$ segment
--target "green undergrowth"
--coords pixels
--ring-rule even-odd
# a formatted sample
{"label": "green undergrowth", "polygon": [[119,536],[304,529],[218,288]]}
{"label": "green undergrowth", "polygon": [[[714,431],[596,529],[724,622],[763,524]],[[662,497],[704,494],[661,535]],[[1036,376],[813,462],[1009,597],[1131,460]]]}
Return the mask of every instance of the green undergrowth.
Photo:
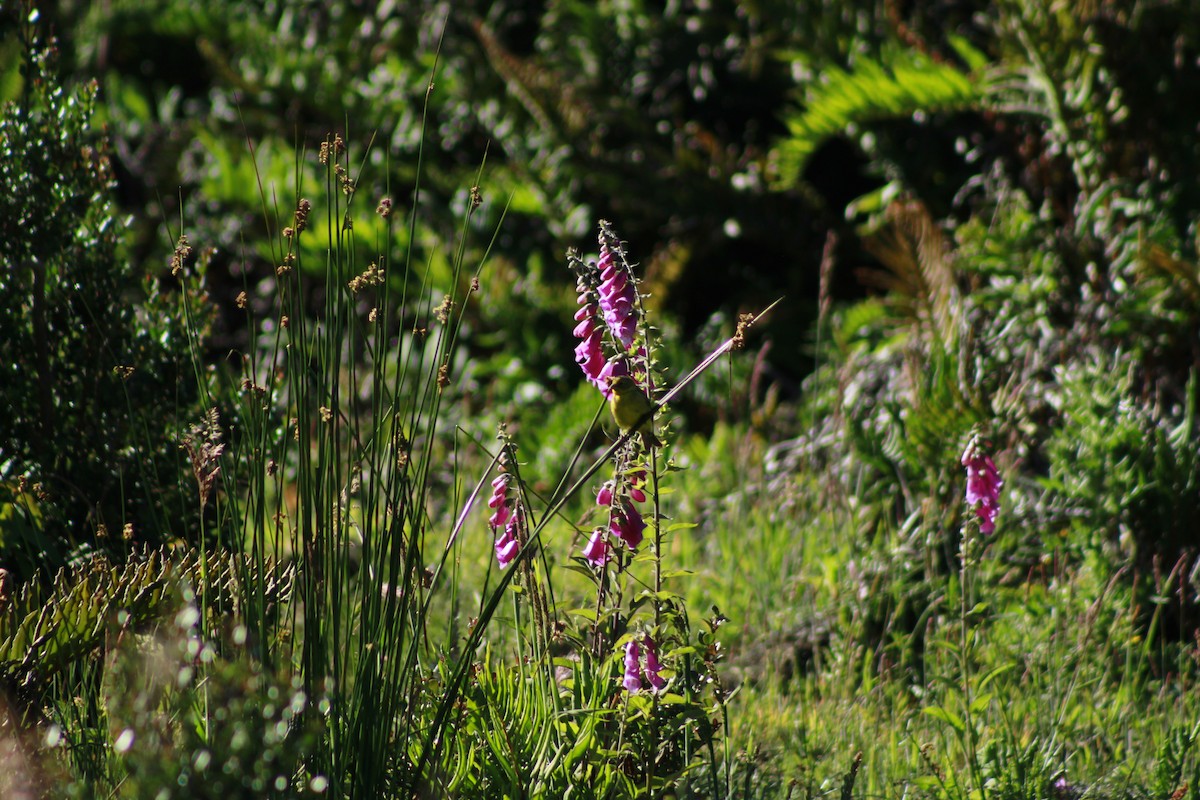
{"label": "green undergrowth", "polygon": [[[1118,91],[1121,44],[1059,4],[1001,3],[985,50],[958,36],[947,41],[957,61],[892,41],[811,83],[774,154],[779,186],[801,187],[806,161],[831,134],[854,135],[885,186],[849,204],[872,295],[838,303],[828,293],[837,253],[829,237],[812,335],[798,347],[813,369],[791,393],[761,351],[739,355],[759,318],[714,316],[692,342],[647,293],[654,284],[610,223],[563,267],[503,257],[506,213],[529,198],[482,162],[467,187],[422,195],[424,124],[406,130],[409,185],[388,178],[386,137],[335,132],[285,148],[276,136],[242,149],[214,141],[198,185],[218,199],[253,202],[261,233],[221,239],[211,220],[162,220],[162,259],[134,270],[109,201],[110,158],[91,125],[94,90],[57,91],[31,6],[15,26],[24,73],[1,126],[11,267],[2,277],[8,440],[0,444],[0,758],[0,796],[155,797],[935,798],[944,800],[1200,797],[1197,521],[1200,286],[1191,191],[1136,163],[1186,163],[1191,141],[1144,139],[1126,123],[1137,93]],[[1021,146],[988,148],[971,121],[962,131],[964,186],[934,191],[911,168],[897,116],[953,129],[962,113],[1010,126]],[[607,374],[626,374],[661,407],[646,438],[618,429],[606,408]],[[491,60],[516,66],[492,41]]]}
{"label": "green undergrowth", "polygon": [[[694,607],[717,607],[729,617],[725,681],[733,693],[729,746],[739,755],[731,772],[732,796],[763,797],[856,796],[997,797],[1192,797],[1198,772],[1195,682],[1199,675],[1193,644],[1148,628],[1138,592],[1124,582],[1126,570],[1097,555],[1073,560],[1063,541],[1034,563],[1021,565],[1011,552],[1012,536],[987,539],[968,579],[969,605],[963,614],[961,574],[920,580],[922,556],[899,531],[879,539],[861,535],[845,502],[816,476],[808,483],[780,482],[770,471],[772,454],[746,430],[727,432],[741,447],[715,436],[711,450],[698,441],[691,448],[699,460],[688,481],[719,480],[721,453],[736,452],[758,468],[743,473],[724,499],[713,499],[697,527],[674,544],[680,565],[693,571],[688,598]],[[1170,604],[1165,574],[1154,602]]]}

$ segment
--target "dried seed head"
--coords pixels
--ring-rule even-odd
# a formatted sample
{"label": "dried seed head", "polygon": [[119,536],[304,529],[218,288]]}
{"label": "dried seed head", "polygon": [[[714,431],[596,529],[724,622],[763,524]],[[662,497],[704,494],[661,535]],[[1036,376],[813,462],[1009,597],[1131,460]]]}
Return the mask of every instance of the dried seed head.
{"label": "dried seed head", "polygon": [[734,336],[732,338],[731,345],[732,349],[739,350],[744,348],[745,344],[745,335],[754,318],[752,314],[744,313],[739,316]]}
{"label": "dried seed head", "polygon": [[379,202],[376,209],[376,213],[381,217],[385,219],[389,218],[392,212],[392,200],[388,197],[384,196]]}
{"label": "dried seed head", "polygon": [[172,275],[177,277],[186,265],[192,254],[192,249],[189,243],[186,235],[180,235],[170,261]]}
{"label": "dried seed head", "polygon": [[282,277],[291,272],[296,260],[295,253],[289,252],[284,256],[283,263],[276,268],[276,272],[277,276]]}
{"label": "dried seed head", "polygon": [[356,294],[368,287],[382,284],[384,279],[384,273],[382,269],[378,267],[377,262],[371,262],[364,272],[349,281],[348,286],[352,292]]}
{"label": "dried seed head", "polygon": [[301,199],[294,216],[295,229],[297,233],[304,231],[307,227],[309,214],[311,209],[311,202],[306,199]]}
{"label": "dried seed head", "polygon": [[237,295],[235,302],[238,308],[243,309],[247,308],[248,300],[247,294],[244,290]]}
{"label": "dried seed head", "polygon": [[[219,459],[225,449],[221,441],[222,433],[216,408],[214,408],[205,414],[200,424],[192,425],[188,433],[183,436],[181,447],[188,453],[202,506],[206,505],[210,493],[221,470]],[[127,540],[132,539],[132,526],[127,524],[122,536]]]}
{"label": "dried seed head", "polygon": [[409,458],[409,450],[410,444],[406,438],[402,433],[397,431],[394,435],[392,443],[395,453],[395,461],[397,468],[402,469],[408,464]]}
{"label": "dried seed head", "polygon": [[435,315],[439,322],[444,324],[447,320],[454,306],[453,300],[449,295],[445,295],[442,302],[436,310]]}

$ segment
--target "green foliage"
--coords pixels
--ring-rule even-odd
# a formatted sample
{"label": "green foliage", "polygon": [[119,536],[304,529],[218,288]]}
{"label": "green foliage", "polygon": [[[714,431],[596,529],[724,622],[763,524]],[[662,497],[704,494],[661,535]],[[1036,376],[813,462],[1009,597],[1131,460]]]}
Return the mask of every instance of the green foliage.
{"label": "green foliage", "polygon": [[276,607],[290,596],[291,569],[255,563],[243,555],[211,553],[202,569],[200,555],[192,550],[178,555],[164,549],[148,551],[117,567],[99,555],[88,563],[61,569],[47,586],[31,582],[7,599],[0,621],[0,675],[9,687],[33,697],[72,663],[90,656],[102,647],[115,622],[129,629],[138,629],[172,612],[180,585],[196,587],[214,609],[233,609],[247,590],[243,581],[251,580],[266,603]]}
{"label": "green foliage", "polygon": [[[440,6],[417,4],[328,9],[224,0],[201,9],[167,0],[56,9],[81,65],[104,69],[105,105],[139,234],[118,243],[102,160],[81,159],[90,96],[8,76],[13,184],[21,257],[0,288],[22,287],[44,262],[47,288],[70,286],[70,256],[105,277],[65,319],[114,343],[129,331],[149,337],[143,362],[86,348],[62,321],[52,386],[91,399],[61,373],[136,365],[123,382],[94,380],[108,432],[123,408],[141,439],[89,440],[87,490],[134,485],[122,466],[149,464],[145,486],[78,518],[143,537],[175,525],[203,532],[181,556],[137,549],[78,562],[45,586],[0,587],[0,663],[43,757],[77,796],[563,796],[1056,798],[1194,796],[1200,783],[1195,700],[1196,361],[1200,276],[1196,266],[1195,103],[1191,104],[1198,12],[1182,0],[1123,8],[1014,0],[988,6],[807,1],[728,5],[455,4],[429,88]],[[824,252],[816,336],[793,336],[698,379],[656,458],[624,450],[588,465],[604,438],[590,426],[601,399],[569,365],[571,294],[547,267],[597,210],[618,220],[645,257],[653,313],[690,313],[684,325],[660,316],[663,348],[644,330],[651,357],[672,368],[730,333],[713,306],[763,289],[780,263],[816,262],[826,226],[841,226],[844,245]],[[62,495],[45,476],[55,448],[30,446],[24,463],[6,438],[0,470],[0,530],[21,571],[64,560]],[[222,252],[177,264],[183,321],[104,254],[151,252],[147,207],[182,184],[189,238]],[[592,503],[595,474],[610,463],[615,487],[645,467],[647,543],[598,566],[577,553],[606,511]],[[996,536],[982,537],[964,500],[962,446],[983,427],[1005,481]],[[519,555],[500,571],[476,506],[499,464],[523,506]],[[823,141],[850,141],[885,187],[848,207],[860,230],[843,225],[842,201],[871,188],[835,161],[836,192],[820,186]],[[666,668],[665,691],[622,689],[624,644],[654,638]],[[2,383],[20,420],[44,416],[32,333],[16,352],[27,380]],[[775,363],[807,363],[819,346],[801,407],[793,409]],[[14,288],[0,320],[35,332],[37,303]],[[872,296],[846,305],[838,271],[851,260]],[[205,399],[203,414],[178,374],[191,344]],[[370,129],[381,117],[395,131],[327,137],[324,158],[313,138],[347,123]],[[807,106],[781,131],[788,68]],[[763,178],[773,146],[792,192],[771,194]],[[160,434],[176,418],[196,423],[182,439],[192,464]],[[23,171],[41,169],[70,202],[40,196]],[[224,308],[223,324],[206,338],[204,289]],[[112,333],[93,322],[110,305],[133,321]],[[86,407],[51,405],[79,430],[88,434]],[[68,213],[22,217],[25,194],[33,207]],[[454,222],[424,212],[445,206],[460,212]],[[502,421],[501,458],[487,439]],[[385,194],[397,214],[371,212]]]}
{"label": "green foliage", "polygon": [[[810,85],[802,111],[785,116],[788,134],[772,151],[774,179],[780,189],[791,189],[797,184],[810,156],[826,138],[840,134],[852,127],[886,118],[905,118],[916,112],[926,113],[947,112],[976,108],[985,94],[977,74],[966,73],[952,65],[937,62],[924,53],[894,48],[883,51],[881,63],[866,58],[858,61],[850,72],[831,66],[823,71],[818,82]],[[962,39],[951,39],[973,71],[979,73],[985,57]]]}
{"label": "green foliage", "polygon": [[72,551],[97,545],[97,530],[119,531],[128,523],[141,541],[152,544],[187,533],[189,519],[176,488],[182,465],[175,448],[172,420],[195,399],[194,383],[188,378],[188,338],[170,300],[160,292],[153,279],[128,262],[121,248],[122,223],[111,202],[112,168],[105,142],[91,126],[97,88],[92,84],[66,89],[57,82],[54,48],[34,40],[32,28],[25,28],[24,86],[19,98],[5,106],[0,121],[0,257],[5,266],[0,281],[0,385],[6,412],[0,420],[0,473],[8,489],[0,499],[0,557],[18,579],[58,569]]}
{"label": "green foliage", "polygon": [[[302,798],[327,796],[328,779],[311,771],[310,764],[320,746],[319,715],[327,712],[329,700],[305,693],[298,678],[263,672],[262,666],[239,645],[220,647],[199,637],[200,610],[187,604],[152,636],[127,636],[108,658],[106,701],[113,755],[119,762],[113,796],[135,798]],[[237,629],[234,636],[244,636],[244,629]]]}

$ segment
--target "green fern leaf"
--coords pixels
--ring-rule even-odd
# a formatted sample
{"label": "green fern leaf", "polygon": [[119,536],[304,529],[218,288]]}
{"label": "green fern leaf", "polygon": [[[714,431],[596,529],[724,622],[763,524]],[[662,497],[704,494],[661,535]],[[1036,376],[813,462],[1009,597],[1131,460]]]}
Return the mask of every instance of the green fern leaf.
{"label": "green fern leaf", "polygon": [[920,52],[899,50],[884,53],[883,62],[863,61],[851,72],[838,69],[826,70],[822,81],[809,88],[804,109],[785,119],[790,135],[771,152],[773,180],[777,188],[786,189],[796,185],[809,157],[825,139],[843,132],[852,125],[881,119],[907,116],[917,111],[942,111],[972,108],[984,98],[984,88],[974,77],[984,66],[982,55],[960,40],[955,45],[973,67],[972,73],[967,73],[952,65],[936,62]]}

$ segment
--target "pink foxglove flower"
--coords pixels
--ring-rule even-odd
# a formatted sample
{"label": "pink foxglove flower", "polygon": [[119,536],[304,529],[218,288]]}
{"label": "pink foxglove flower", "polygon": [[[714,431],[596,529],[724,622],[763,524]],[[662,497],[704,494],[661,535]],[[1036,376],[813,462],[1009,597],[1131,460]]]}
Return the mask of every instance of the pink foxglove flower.
{"label": "pink foxglove flower", "polygon": [[625,669],[623,683],[624,688],[630,692],[638,692],[641,688],[641,681],[640,677],[641,669],[639,661],[640,648],[636,640],[630,640],[626,646],[624,662]]}
{"label": "pink foxglove flower", "polygon": [[612,534],[623,542],[630,550],[634,550],[643,540],[643,535],[646,525],[641,515],[636,508],[629,504],[624,504],[621,510],[614,512],[611,519],[610,528]]}
{"label": "pink foxglove flower", "polygon": [[999,495],[1003,482],[990,456],[983,452],[980,443],[973,438],[962,456],[961,462],[967,472],[966,501],[974,510],[980,522],[980,533],[991,534],[995,529],[995,522],[999,509]]}
{"label": "pink foxglove flower", "polygon": [[640,503],[646,501],[646,496],[644,490],[646,483],[646,471],[643,469],[639,469],[628,474],[629,490],[631,499]]}
{"label": "pink foxglove flower", "polygon": [[602,380],[602,373],[607,365],[602,350],[602,332],[600,328],[594,328],[575,348],[575,359],[589,381],[598,385]]}
{"label": "pink foxglove flower", "polygon": [[611,559],[610,545],[602,528],[597,528],[592,534],[587,544],[583,550],[583,555],[592,566],[602,567]]}
{"label": "pink foxglove flower", "polygon": [[632,345],[636,334],[637,322],[635,307],[637,292],[629,278],[614,258],[602,236],[600,257],[595,266],[600,270],[599,305],[606,325],[624,350],[628,350]]}
{"label": "pink foxglove flower", "polygon": [[660,691],[665,687],[667,682],[660,674],[662,666],[657,657],[656,648],[653,639],[647,636],[644,640],[646,652],[644,676],[654,692]]}
{"label": "pink foxglove flower", "polygon": [[506,500],[508,474],[501,474],[492,481],[493,492],[488,501],[488,507],[493,509],[493,513],[489,518],[489,525],[494,529],[504,525],[508,520],[510,513],[510,507]]}
{"label": "pink foxglove flower", "polygon": [[515,558],[520,546],[518,537],[520,522],[520,511],[513,509],[513,505],[507,498],[507,490],[510,477],[508,473],[503,473],[492,481],[493,491],[487,505],[494,510],[489,519],[489,525],[495,537],[494,547],[498,562],[503,569]]}
{"label": "pink foxglove flower", "polygon": [[504,529],[502,535],[495,540],[495,550],[498,562],[501,568],[507,567],[517,555],[519,548],[519,542],[516,537],[517,527],[517,516],[514,515]]}

